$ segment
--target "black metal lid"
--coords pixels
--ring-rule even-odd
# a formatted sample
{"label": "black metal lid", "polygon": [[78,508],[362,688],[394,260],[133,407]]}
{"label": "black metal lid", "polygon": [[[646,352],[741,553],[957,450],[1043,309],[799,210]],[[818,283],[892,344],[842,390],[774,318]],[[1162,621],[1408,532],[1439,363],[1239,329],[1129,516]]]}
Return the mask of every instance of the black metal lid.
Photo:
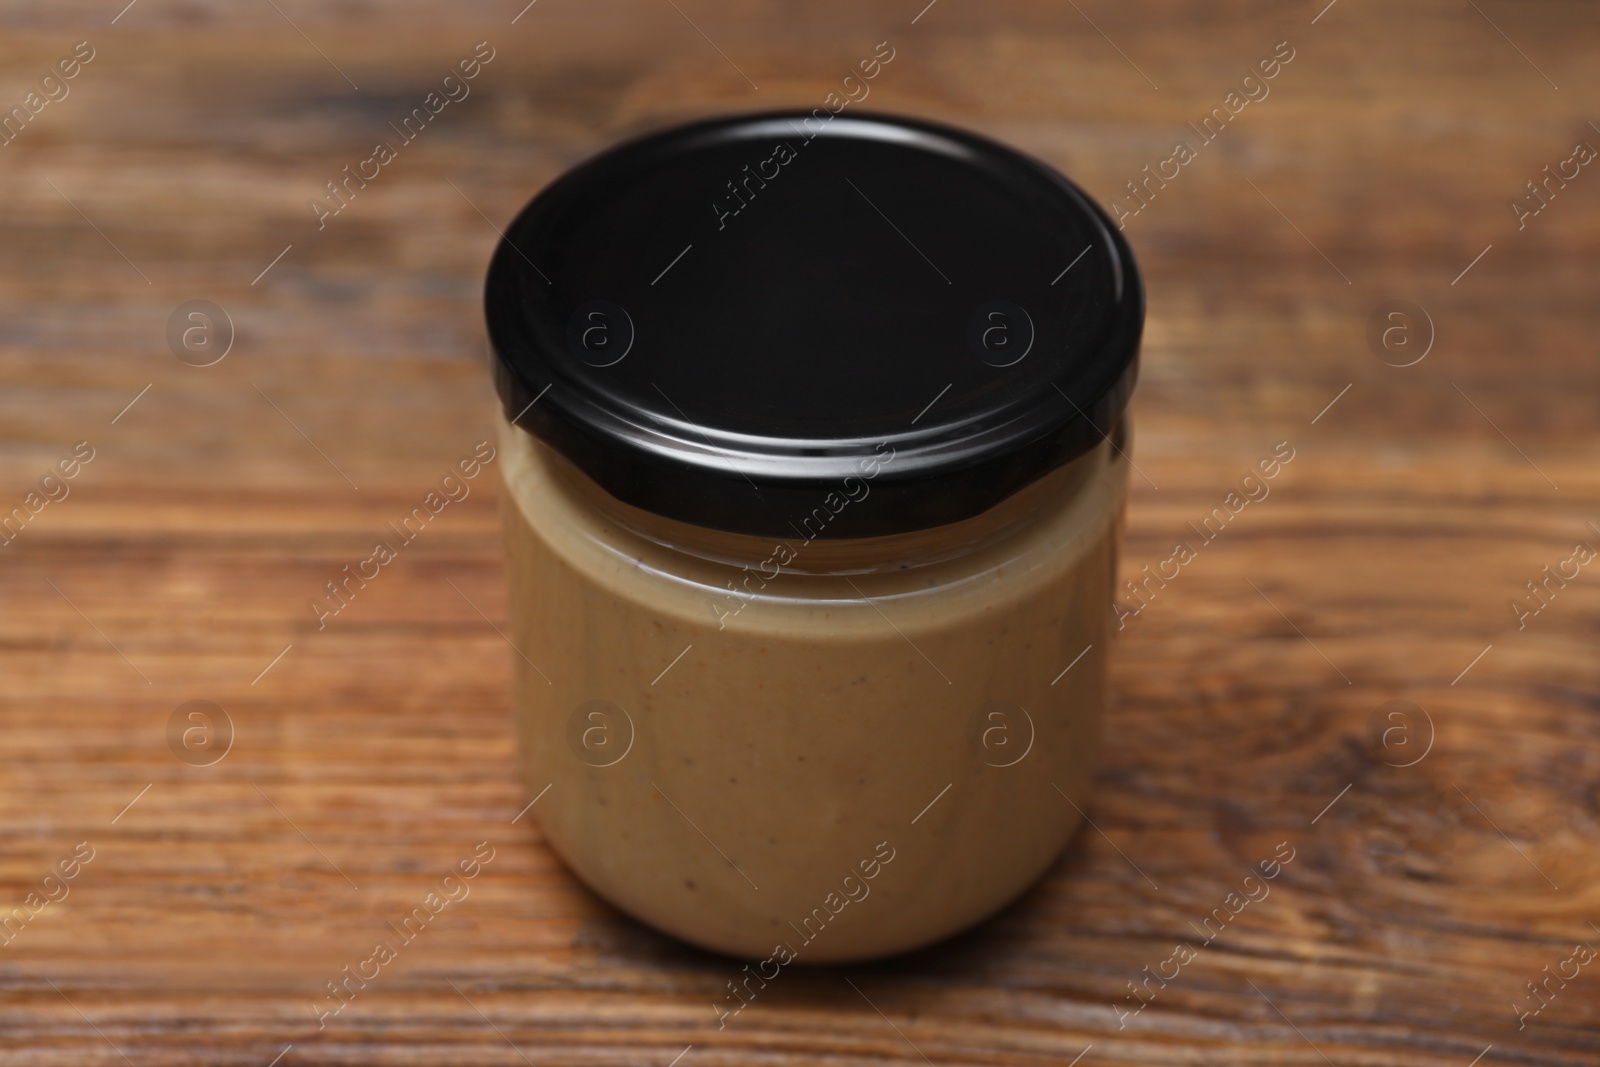
{"label": "black metal lid", "polygon": [[488,268],[485,303],[498,389],[508,418],[560,451],[616,498],[662,516],[724,531],[790,537],[821,507],[830,521],[805,525],[817,537],[861,537],[906,532],[972,517],[1097,444],[1120,419],[1135,378],[1145,299],[1130,249],[1096,204],[1053,169],[988,139],[919,121],[819,110],[717,119],[623,144],[568,172],[538,195],[507,230]]}

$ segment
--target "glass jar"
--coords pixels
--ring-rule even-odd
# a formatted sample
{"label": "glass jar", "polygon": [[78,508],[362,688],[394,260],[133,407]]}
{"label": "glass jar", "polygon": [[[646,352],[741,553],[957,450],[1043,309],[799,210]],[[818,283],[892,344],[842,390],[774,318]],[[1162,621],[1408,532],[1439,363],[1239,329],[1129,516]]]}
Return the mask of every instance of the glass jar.
{"label": "glass jar", "polygon": [[[808,115],[721,119],[633,142],[571,172],[540,195],[508,230],[490,270],[486,302],[498,384],[519,757],[545,838],[579,878],[623,911],[689,942],[774,967],[870,958],[915,948],[978,922],[1021,893],[1050,866],[1082,818],[1092,777],[1112,626],[1116,553],[1128,471],[1123,410],[1134,379],[1144,297],[1127,248],[1096,206],[1055,172],[990,141],[921,122]],[[752,176],[698,217],[687,208],[743,159]],[[830,248],[850,248],[862,276],[843,286]]]}

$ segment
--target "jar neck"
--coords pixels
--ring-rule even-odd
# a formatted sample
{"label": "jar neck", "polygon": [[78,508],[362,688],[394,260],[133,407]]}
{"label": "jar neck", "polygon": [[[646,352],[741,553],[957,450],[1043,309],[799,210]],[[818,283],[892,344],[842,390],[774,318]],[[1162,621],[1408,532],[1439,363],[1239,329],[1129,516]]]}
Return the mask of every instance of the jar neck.
{"label": "jar neck", "polygon": [[1074,498],[1109,464],[1112,446],[1119,447],[1124,430],[1120,424],[1111,438],[1072,461],[1052,471],[980,514],[952,524],[884,536],[838,539],[807,536],[808,516],[797,516],[794,538],[775,538],[729,532],[668,519],[617,500],[563,456],[535,438],[529,438],[557,487],[577,504],[596,513],[620,529],[663,548],[717,564],[759,569],[770,577],[782,574],[844,575],[902,571],[952,560],[978,551],[1020,533]]}

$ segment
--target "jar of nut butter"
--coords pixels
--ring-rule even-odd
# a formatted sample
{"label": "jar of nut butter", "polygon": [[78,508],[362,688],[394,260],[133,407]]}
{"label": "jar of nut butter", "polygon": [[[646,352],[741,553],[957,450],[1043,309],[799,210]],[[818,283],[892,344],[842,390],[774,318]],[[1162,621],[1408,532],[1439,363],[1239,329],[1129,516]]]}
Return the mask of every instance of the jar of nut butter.
{"label": "jar of nut butter", "polygon": [[1116,558],[1128,467],[1124,410],[1135,379],[1144,292],[1128,247],[1099,206],[1050,167],[987,139],[925,122],[818,110],[706,121],[627,143],[571,170],[539,194],[506,231],[489,267],[485,307],[499,395],[517,727],[523,775],[546,841],[581,880],[625,913],[693,944],[772,966],[865,959],[915,948],[977,923],[1026,890],[1057,858],[1087,808],[1104,697]]}

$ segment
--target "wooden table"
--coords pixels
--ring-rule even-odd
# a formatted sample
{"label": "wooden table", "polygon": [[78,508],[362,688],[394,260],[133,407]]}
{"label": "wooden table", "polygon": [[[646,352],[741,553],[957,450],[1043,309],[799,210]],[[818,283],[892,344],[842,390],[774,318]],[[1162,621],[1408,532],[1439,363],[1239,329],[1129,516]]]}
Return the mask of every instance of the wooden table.
{"label": "wooden table", "polygon": [[[2,16],[0,103],[17,102],[82,39],[95,57],[1,149],[0,505],[10,510],[80,441],[95,455],[0,551],[0,911],[56,895],[0,946],[0,1064],[41,1064],[1071,1064],[1593,1065],[1600,1060],[1600,966],[1577,962],[1575,945],[1600,945],[1600,577],[1583,567],[1522,620],[1509,604],[1599,536],[1595,338],[1600,174],[1568,161],[1576,141],[1600,147],[1600,13],[1554,3],[1290,4],[935,3],[573,2],[361,5],[71,0]],[[1124,572],[1156,564],[1280,441],[1296,458],[1120,635],[1094,821],[1035,890],[988,924],[937,948],[879,965],[793,971],[720,1031],[712,1006],[738,965],[678,945],[614,913],[575,882],[542,845],[514,771],[495,487],[487,477],[320,633],[307,601],[490,431],[492,406],[477,296],[497,226],[560,170],[625,134],[724,110],[816,104],[883,40],[897,50],[868,104],[979,128],[1053,162],[1110,205],[1187,138],[1196,155],[1125,221],[1151,290]],[[471,890],[320,1031],[312,1001],[482,840],[496,855]],[[482,41],[495,51],[471,87],[319,231],[309,204]],[[194,299],[225,309],[234,343],[220,363],[169,350],[168,317]],[[1210,144],[1190,130],[1284,40],[1294,56]],[[1520,221],[1507,204],[1547,165],[1579,171]],[[1230,909],[1280,841],[1294,852],[1262,900]],[[232,748],[207,766],[227,730],[177,709],[198,699],[225,709]],[[1426,310],[1391,322],[1383,305],[1404,299]]]}

